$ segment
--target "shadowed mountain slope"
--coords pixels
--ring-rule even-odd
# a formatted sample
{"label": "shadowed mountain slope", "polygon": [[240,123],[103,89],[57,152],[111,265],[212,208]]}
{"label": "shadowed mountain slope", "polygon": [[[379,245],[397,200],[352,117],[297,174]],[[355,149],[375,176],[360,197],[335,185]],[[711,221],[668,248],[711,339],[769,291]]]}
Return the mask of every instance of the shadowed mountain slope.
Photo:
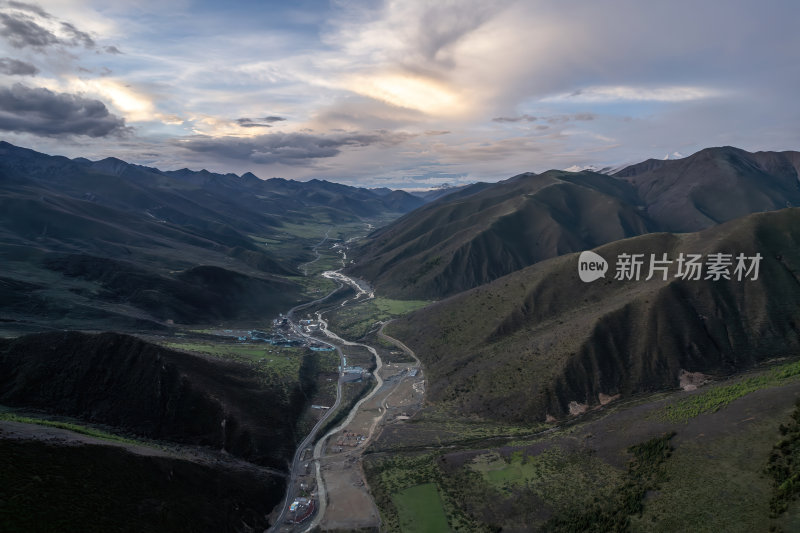
{"label": "shadowed mountain slope", "polygon": [[705,149],[687,158],[676,160],[650,160],[626,168],[614,175],[632,184],[647,209],[648,216],[658,223],[659,230],[679,232],[695,231],[754,212],[767,211],[800,205],[800,183],[797,176],[800,171],[800,152],[761,152],[751,153],[731,147]]}
{"label": "shadowed mountain slope", "polygon": [[313,372],[301,370],[301,384],[288,392],[261,384],[251,368],[240,363],[196,356],[163,348],[130,336],[112,333],[96,334],[65,332],[28,335],[15,339],[0,339],[0,404],[78,418],[88,422],[105,424],[127,433],[151,439],[220,449],[251,462],[283,470],[293,451],[295,423],[313,383]]}
{"label": "shadowed mountain slope", "polygon": [[[623,396],[677,387],[681,371],[724,374],[747,369],[760,360],[797,353],[800,338],[800,209],[788,209],[752,215],[696,233],[678,235],[657,233],[611,243],[594,250],[610,263],[605,279],[583,284],[578,277],[578,253],[542,262],[430,306],[390,325],[387,330],[414,349],[427,368],[427,399],[461,414],[510,421],[542,421],[547,415],[564,416],[618,394]],[[710,254],[715,252],[763,256],[758,280],[676,280],[677,264],[671,265],[670,278],[665,282],[659,273],[647,282],[647,259],[640,281],[614,279],[615,260],[621,253],[639,253],[676,260],[680,253]]]}
{"label": "shadowed mountain slope", "polygon": [[601,174],[551,171],[540,175],[524,174],[494,185],[477,184],[452,193],[411,213],[388,226],[373,233],[361,251],[353,272],[375,282],[379,290],[394,297],[421,298],[451,294],[482,284],[546,258],[596,246],[603,243],[648,232],[652,225],[642,212],[632,187],[621,181]]}
{"label": "shadowed mountain slope", "polygon": [[123,435],[126,440],[108,440],[61,429],[14,420],[0,420],[0,498],[9,505],[0,505],[0,528],[4,531],[151,531],[261,531],[269,526],[267,516],[284,495],[285,476],[297,439],[297,421],[315,387],[316,357],[304,355],[298,381],[267,382],[248,364],[174,351],[126,335],[61,332],[30,335],[14,339],[0,339],[0,405],[15,409],[15,416],[31,414],[36,419],[100,429],[107,434]]}
{"label": "shadowed mountain slope", "polygon": [[[0,290],[4,295],[0,318],[19,324],[18,331],[45,329],[49,326],[80,329],[134,329],[163,327],[165,320],[191,324],[247,317],[257,322],[299,303],[301,287],[284,277],[299,274],[295,266],[314,257],[307,249],[320,238],[297,239],[285,228],[359,221],[363,217],[396,215],[422,204],[423,200],[399,190],[382,196],[364,189],[317,180],[302,182],[279,179],[261,180],[249,172],[241,176],[189,170],[165,171],[126,163],[113,157],[97,161],[50,156],[0,141],[0,258],[5,266]],[[264,238],[275,235],[294,242],[290,247],[267,245]]]}
{"label": "shadowed mountain slope", "polygon": [[[97,440],[79,446],[70,432],[51,429],[31,438],[0,438],[0,499],[14,504],[0,509],[0,527],[9,532],[80,531],[84,533],[140,533],[146,531],[168,531],[172,533],[262,532],[269,526],[267,515],[283,495],[284,479],[261,469],[228,460],[211,461],[159,452],[148,447],[120,446]],[[6,435],[27,425],[0,422],[0,427]]]}
{"label": "shadowed mountain slope", "polygon": [[522,174],[493,185],[479,184],[453,192],[372,233],[362,246],[353,273],[374,282],[379,291],[395,297],[424,298],[447,296],[482,284],[539,261],[624,238],[656,231],[695,231],[752,213],[800,205],[800,152],[760,152],[753,154],[730,147],[706,149],[682,160],[650,160],[623,169],[613,177],[591,172],[548,171],[542,174]]}

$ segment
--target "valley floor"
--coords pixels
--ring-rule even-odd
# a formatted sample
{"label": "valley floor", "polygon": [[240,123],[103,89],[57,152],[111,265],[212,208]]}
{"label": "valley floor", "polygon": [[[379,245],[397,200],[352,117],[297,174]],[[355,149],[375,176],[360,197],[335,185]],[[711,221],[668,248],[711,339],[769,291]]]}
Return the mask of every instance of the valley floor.
{"label": "valley floor", "polygon": [[[479,438],[442,431],[430,409],[423,410],[417,418],[387,428],[367,451],[364,463],[368,481],[381,511],[383,531],[440,531],[442,522],[452,531],[739,531],[797,531],[800,526],[800,505],[782,490],[769,466],[796,452],[798,441],[792,425],[799,415],[800,386],[796,363],[783,364],[687,392],[664,393],[609,405],[529,437],[520,429],[509,435]],[[756,382],[762,387],[742,387]]]}

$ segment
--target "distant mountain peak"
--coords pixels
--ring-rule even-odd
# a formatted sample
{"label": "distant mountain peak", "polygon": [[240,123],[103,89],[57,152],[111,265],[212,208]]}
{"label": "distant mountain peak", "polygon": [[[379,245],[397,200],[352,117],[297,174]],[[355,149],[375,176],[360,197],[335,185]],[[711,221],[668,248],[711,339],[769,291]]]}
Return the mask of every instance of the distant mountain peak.
{"label": "distant mountain peak", "polygon": [[579,172],[588,171],[610,175],[615,173],[631,165],[629,163],[625,163],[623,164],[603,166],[593,165],[573,165],[564,169],[566,172]]}
{"label": "distant mountain peak", "polygon": [[[583,165],[575,164],[563,169],[569,172],[578,172],[589,171],[603,174],[612,175],[628,167],[632,166],[637,163],[627,162],[626,163],[607,165],[597,165],[593,164]],[[686,157],[680,152],[674,151],[664,155],[663,157],[657,160],[665,161],[682,159]],[[649,161],[653,159],[652,158],[647,160]]]}

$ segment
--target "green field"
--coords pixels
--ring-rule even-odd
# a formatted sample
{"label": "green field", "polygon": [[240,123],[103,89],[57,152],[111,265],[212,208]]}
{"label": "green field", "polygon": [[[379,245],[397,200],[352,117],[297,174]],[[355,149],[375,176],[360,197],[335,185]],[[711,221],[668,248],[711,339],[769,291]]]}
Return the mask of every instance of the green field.
{"label": "green field", "polygon": [[407,314],[430,304],[430,301],[418,300],[397,300],[379,297],[359,303],[335,310],[330,316],[331,327],[339,332],[344,334],[345,338],[356,339],[363,337],[373,328],[378,321],[387,321]]}
{"label": "green field", "polygon": [[447,520],[442,505],[442,501],[435,483],[427,483],[407,488],[394,496],[393,501],[398,511],[401,530],[405,533],[437,533],[449,531]]}
{"label": "green field", "polygon": [[431,404],[415,416],[413,426],[414,432],[388,427],[384,430],[387,435],[394,434],[397,430],[396,439],[381,440],[379,449],[377,444],[372,445],[382,451],[391,451],[395,445],[400,448],[413,444],[422,445],[434,443],[439,446],[446,446],[450,445],[467,446],[478,443],[482,440],[501,437],[509,439],[508,445],[519,446],[530,444],[531,440],[536,440],[536,435],[552,427],[551,423],[535,422],[530,425],[516,425],[500,423],[484,419],[460,419],[452,417],[445,408]]}
{"label": "green field", "polygon": [[[424,454],[411,456],[396,454],[388,458],[365,462],[365,472],[382,519],[382,529],[388,532],[447,531],[474,533],[489,531],[476,522],[460,508],[460,501],[453,499],[461,496],[456,488],[450,485],[451,479],[444,475],[438,463],[436,454]],[[470,487],[459,480],[455,480],[458,487]]]}
{"label": "green field", "polygon": [[378,297],[373,300],[374,305],[378,308],[381,313],[393,316],[400,316],[421,308],[431,303],[430,301],[424,300],[397,300]]}
{"label": "green field", "polygon": [[620,480],[622,472],[585,453],[570,453],[554,448],[533,456],[525,456],[522,451],[515,452],[506,460],[495,451],[476,457],[468,467],[479,473],[492,489],[511,493],[523,487],[556,509],[564,509],[576,503],[576,495],[583,494],[601,495],[607,497]]}
{"label": "green field", "polygon": [[498,453],[489,453],[478,457],[473,461],[472,468],[481,473],[486,481],[495,486],[501,487],[508,483],[516,485],[523,483],[527,480],[536,478],[539,473],[540,467],[546,465],[545,461],[541,461],[541,456],[534,460],[525,461],[522,452],[515,452],[508,462],[502,459]]}
{"label": "green field", "polygon": [[94,428],[74,423],[65,422],[17,415],[9,412],[0,412],[0,420],[32,424],[62,429],[104,440],[128,444],[153,446],[151,444],[137,440],[123,437]]}
{"label": "green field", "polygon": [[199,342],[191,343],[164,343],[167,347],[178,350],[203,353],[216,356],[236,359],[255,360],[260,360],[268,355],[267,346],[272,346],[267,344],[251,345],[241,345],[218,343],[203,343]]}
{"label": "green field", "polygon": [[203,354],[248,364],[266,381],[274,383],[280,381],[284,383],[298,381],[304,354],[309,351],[305,348],[283,347],[274,346],[267,343],[251,344],[243,344],[200,342],[168,342],[163,345],[172,349]]}

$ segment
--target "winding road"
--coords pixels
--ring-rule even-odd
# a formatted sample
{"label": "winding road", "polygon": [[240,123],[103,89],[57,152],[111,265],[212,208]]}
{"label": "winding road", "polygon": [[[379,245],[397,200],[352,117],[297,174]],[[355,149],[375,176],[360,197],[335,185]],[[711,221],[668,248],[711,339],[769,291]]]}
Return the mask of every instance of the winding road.
{"label": "winding road", "polygon": [[[388,399],[397,389],[399,382],[388,392],[381,402],[378,416],[374,417],[365,438],[364,442],[358,449],[337,454],[324,456],[323,451],[327,440],[334,435],[348,427],[359,413],[360,409],[377,395],[383,389],[384,381],[380,375],[380,371],[383,367],[383,361],[375,348],[366,344],[348,341],[340,337],[328,329],[327,324],[322,318],[321,313],[317,312],[317,317],[326,336],[336,342],[346,346],[358,346],[366,348],[375,358],[376,366],[373,374],[376,380],[376,384],[370,392],[356,403],[342,423],[333,428],[318,440],[314,448],[313,457],[317,485],[319,508],[313,520],[303,532],[308,532],[318,526],[325,516],[327,504],[327,491],[321,468],[321,459],[338,455],[360,455],[374,436],[376,428],[388,412]],[[420,362],[415,353],[403,343],[382,332],[388,321],[381,324],[378,336],[395,344],[414,359],[415,363],[411,368],[419,368]],[[375,293],[362,287],[369,298],[373,298]],[[349,279],[351,284],[359,284],[358,280]]]}
{"label": "winding road", "polygon": [[[351,304],[375,297],[372,288],[365,282],[351,278],[338,271],[325,271],[321,275],[336,282],[338,286],[325,296],[296,306],[287,312],[286,316],[290,321],[295,332],[310,340],[334,347],[338,353],[341,366],[345,367],[345,358],[340,346],[364,346],[376,359],[375,375],[377,383],[373,390],[353,407],[344,422],[333,429],[320,439],[314,449],[313,459],[319,459],[321,452],[320,443],[324,443],[327,438],[349,424],[361,405],[372,397],[382,387],[383,381],[377,373],[383,365],[381,359],[374,347],[344,340],[328,329],[328,325],[319,312],[316,313],[324,335],[340,344],[338,345],[307,334],[292,321],[293,315],[300,310],[324,302],[345,285],[351,286],[356,292],[356,296],[343,302],[342,305]],[[336,401],[317,422],[309,433],[298,446],[294,455],[281,512],[270,531],[278,531],[284,523],[291,503],[297,491],[297,480],[305,469],[301,464],[304,452],[314,441],[319,430],[341,405],[343,375],[339,376],[337,383]],[[315,522],[324,515],[326,498],[324,492],[324,484],[320,483],[319,461],[315,461],[318,483],[321,491],[318,499],[319,505]],[[327,240],[327,234],[317,245],[321,245]]]}
{"label": "winding road", "polygon": [[[352,407],[343,421],[320,438],[316,437],[320,430],[341,405],[344,374],[340,374],[337,384],[335,402],[324,414],[298,446],[292,460],[286,492],[279,514],[269,532],[295,531],[294,527],[288,526],[285,522],[291,503],[299,492],[299,479],[306,474],[306,462],[314,462],[317,491],[317,508],[312,521],[302,526],[304,531],[309,531],[320,524],[325,516],[328,499],[327,489],[321,470],[321,459],[336,455],[323,455],[327,440],[350,425],[359,413],[360,409],[384,388],[384,380],[380,374],[384,364],[377,350],[372,346],[343,339],[330,330],[321,310],[315,313],[325,339],[309,335],[293,321],[295,314],[299,311],[325,302],[344,286],[350,286],[355,292],[355,296],[344,301],[339,305],[346,306],[374,298],[374,291],[368,283],[349,277],[340,270],[321,272],[321,276],[335,282],[337,287],[323,297],[293,307],[285,315],[295,332],[306,339],[331,346],[336,349],[342,369],[347,363],[342,349],[343,345],[363,347],[375,358],[375,386]],[[389,397],[397,390],[399,379],[391,389],[384,390],[386,396],[380,400],[379,414],[373,418],[361,448],[337,455],[359,455],[373,437],[378,425],[387,413]],[[395,344],[415,360],[413,367],[419,367],[420,362],[412,350],[399,341],[382,333],[386,323],[381,323],[378,336]],[[330,230],[325,235],[313,248],[316,257],[299,268],[307,275],[308,267],[321,257],[318,248],[328,241]],[[303,459],[305,452],[315,442],[312,457]],[[343,268],[346,260],[345,249],[340,249]]]}

